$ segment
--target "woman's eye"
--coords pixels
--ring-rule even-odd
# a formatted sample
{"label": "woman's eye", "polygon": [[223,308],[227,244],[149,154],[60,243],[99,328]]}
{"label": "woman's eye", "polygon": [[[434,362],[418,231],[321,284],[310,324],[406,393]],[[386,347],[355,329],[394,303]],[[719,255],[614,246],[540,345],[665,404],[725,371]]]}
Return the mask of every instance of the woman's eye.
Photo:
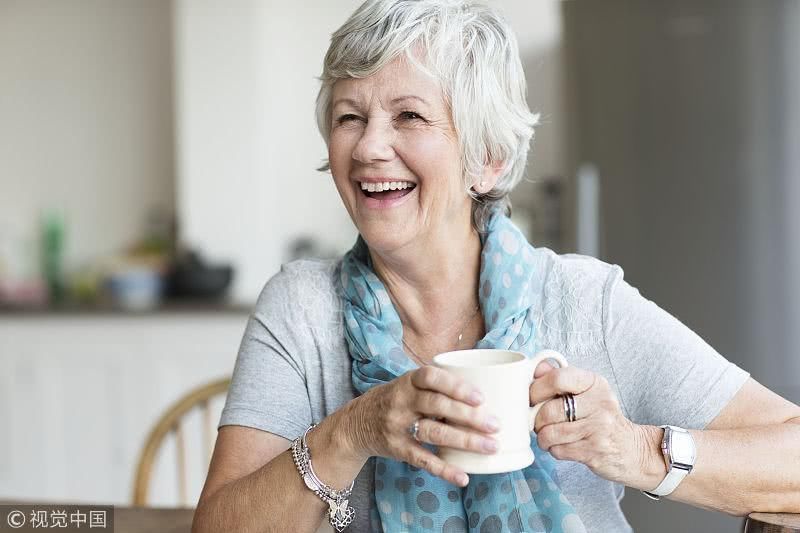
{"label": "woman's eye", "polygon": [[400,118],[404,120],[424,120],[423,117],[416,113],[412,111],[405,111],[401,113],[400,114]]}
{"label": "woman's eye", "polygon": [[354,114],[344,114],[337,119],[337,123],[339,124],[343,124],[344,123],[349,122],[360,119],[360,117]]}

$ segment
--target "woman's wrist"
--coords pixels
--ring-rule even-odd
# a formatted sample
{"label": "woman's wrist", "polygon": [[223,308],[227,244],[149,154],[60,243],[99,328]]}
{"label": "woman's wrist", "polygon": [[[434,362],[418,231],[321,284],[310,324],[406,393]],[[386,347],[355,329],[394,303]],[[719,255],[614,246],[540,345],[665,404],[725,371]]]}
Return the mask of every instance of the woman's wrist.
{"label": "woman's wrist", "polygon": [[307,443],[315,471],[321,480],[327,485],[335,489],[341,489],[347,487],[356,477],[368,458],[354,452],[350,444],[343,434],[344,424],[342,418],[342,410],[340,410],[325,419],[307,435]]}
{"label": "woman's wrist", "polygon": [[636,425],[637,433],[637,449],[639,450],[637,478],[627,485],[640,490],[651,490],[658,486],[667,474],[666,465],[661,449],[661,444],[664,430],[657,426],[645,425]]}
{"label": "woman's wrist", "polygon": [[365,401],[367,406],[373,396],[369,392],[351,401],[334,413],[336,422],[333,436],[337,444],[351,461],[362,464],[375,455],[372,444],[367,437],[371,434],[371,430],[368,426],[370,416],[365,411]]}

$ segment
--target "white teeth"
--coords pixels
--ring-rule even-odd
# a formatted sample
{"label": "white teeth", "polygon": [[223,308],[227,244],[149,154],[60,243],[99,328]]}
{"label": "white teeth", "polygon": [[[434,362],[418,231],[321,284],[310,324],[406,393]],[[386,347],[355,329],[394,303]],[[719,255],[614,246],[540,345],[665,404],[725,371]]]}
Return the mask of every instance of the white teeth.
{"label": "white teeth", "polygon": [[397,182],[361,182],[361,188],[366,191],[373,192],[380,192],[390,190],[401,190],[409,188],[413,186],[411,182],[399,181]]}

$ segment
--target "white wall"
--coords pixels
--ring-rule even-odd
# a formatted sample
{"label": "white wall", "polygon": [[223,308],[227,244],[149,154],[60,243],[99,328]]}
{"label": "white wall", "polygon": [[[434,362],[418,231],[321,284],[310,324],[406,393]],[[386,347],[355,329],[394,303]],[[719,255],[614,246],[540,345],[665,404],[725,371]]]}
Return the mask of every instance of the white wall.
{"label": "white wall", "polygon": [[[158,0],[121,1],[95,0],[73,0],[69,2],[0,0],[0,241],[15,241],[14,265],[0,265],[0,276],[5,268],[15,276],[30,275],[36,263],[35,243],[38,218],[42,209],[57,208],[63,212],[68,226],[67,261],[70,267],[121,248],[140,236],[146,214],[151,206],[161,206],[171,210],[174,202],[171,79],[170,12],[168,3]],[[28,248],[22,258],[18,247]]]}
{"label": "white wall", "polygon": [[176,0],[174,16],[175,25],[177,157],[178,163],[177,196],[182,235],[189,245],[198,245],[213,259],[234,261],[238,270],[231,297],[238,301],[253,301],[263,285],[285,259],[289,240],[302,234],[314,234],[344,251],[356,237],[329,176],[315,171],[326,153],[312,117],[318,76],[328,37],[355,2],[317,3],[312,6],[271,1],[243,0],[233,4],[224,0]]}
{"label": "white wall", "polygon": [[[232,261],[238,267],[232,298],[243,303],[254,300],[266,280],[286,258],[288,242],[299,235],[314,235],[340,253],[350,247],[356,234],[328,175],[314,171],[327,153],[314,121],[314,104],[322,62],[332,32],[345,21],[360,0],[300,3],[277,1],[176,0],[174,13],[176,77],[177,199],[183,239],[209,253],[213,260]],[[531,176],[559,173],[564,168],[560,124],[560,13],[557,0],[529,2],[506,0],[498,2],[518,32],[523,61],[528,70],[530,99],[533,108],[542,111],[545,124],[540,128]]]}

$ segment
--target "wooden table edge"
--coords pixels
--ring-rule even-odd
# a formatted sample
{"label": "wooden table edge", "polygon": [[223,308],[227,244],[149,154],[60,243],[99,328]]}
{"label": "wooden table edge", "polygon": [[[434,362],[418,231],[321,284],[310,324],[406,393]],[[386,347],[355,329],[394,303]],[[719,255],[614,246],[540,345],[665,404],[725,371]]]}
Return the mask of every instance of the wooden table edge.
{"label": "wooden table edge", "polygon": [[773,525],[791,527],[800,529],[800,514],[782,513],[762,513],[756,512],[749,514],[748,517],[753,520]]}

